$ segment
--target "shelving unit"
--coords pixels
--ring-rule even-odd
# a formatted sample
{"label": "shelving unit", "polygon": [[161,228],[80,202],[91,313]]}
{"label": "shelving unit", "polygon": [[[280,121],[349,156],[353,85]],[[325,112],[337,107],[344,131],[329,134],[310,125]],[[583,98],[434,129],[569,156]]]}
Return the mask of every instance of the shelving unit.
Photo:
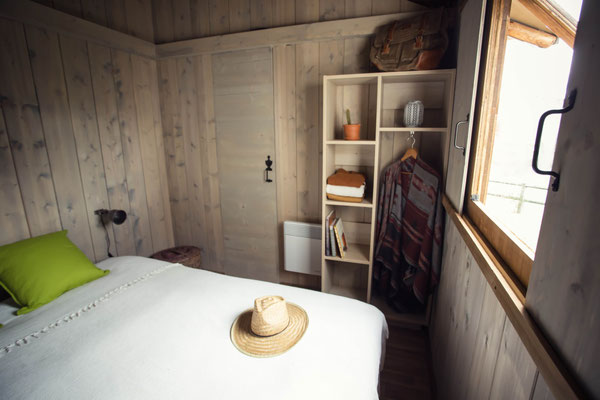
{"label": "shelving unit", "polygon": [[[378,180],[381,172],[389,165],[401,157],[409,146],[406,138],[414,131],[419,156],[435,167],[445,176],[454,90],[455,70],[436,70],[432,71],[421,71],[324,76],[323,87],[323,133],[322,220],[334,208],[343,221],[348,243],[348,249],[344,258],[325,256],[325,223],[322,232],[322,291],[374,303],[387,314],[392,311],[382,299],[372,298],[372,274],[373,264]],[[339,168],[360,172],[366,175],[365,199],[359,203],[328,200],[326,196],[326,179]],[[421,100],[425,107],[423,127],[415,128],[402,126],[404,106],[410,100]],[[361,123],[361,141],[343,141],[343,127],[346,109],[350,109],[352,120]],[[427,320],[427,315],[398,315],[391,318],[404,322],[422,324]]]}

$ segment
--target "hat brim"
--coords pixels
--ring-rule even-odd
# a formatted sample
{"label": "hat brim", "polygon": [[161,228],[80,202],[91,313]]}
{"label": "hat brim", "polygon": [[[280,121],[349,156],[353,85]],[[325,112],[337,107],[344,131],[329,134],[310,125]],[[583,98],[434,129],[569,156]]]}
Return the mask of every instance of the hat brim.
{"label": "hat brim", "polygon": [[290,321],[288,326],[281,332],[275,335],[263,337],[254,334],[251,330],[251,321],[253,309],[247,310],[238,316],[232,325],[230,334],[232,343],[241,352],[249,356],[262,358],[276,356],[284,353],[296,344],[303,336],[308,326],[308,317],[306,311],[299,306],[295,304],[287,302],[288,313]]}

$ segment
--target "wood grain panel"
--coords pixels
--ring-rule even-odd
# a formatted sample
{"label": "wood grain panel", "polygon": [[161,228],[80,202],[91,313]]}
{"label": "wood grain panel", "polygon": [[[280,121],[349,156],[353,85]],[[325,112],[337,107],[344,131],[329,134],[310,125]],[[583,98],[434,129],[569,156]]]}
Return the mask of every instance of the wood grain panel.
{"label": "wood grain panel", "polygon": [[345,0],[345,18],[353,18],[367,16],[371,16],[372,0]]}
{"label": "wood grain panel", "polygon": [[202,155],[202,167],[204,172],[205,206],[207,218],[208,240],[210,254],[213,260],[212,269],[222,273],[224,269],[224,244],[221,213],[220,191],[217,149],[216,128],[213,93],[212,56],[207,55],[196,58],[195,62],[197,91],[199,98],[198,102],[201,137]]}
{"label": "wood grain panel", "polygon": [[511,322],[507,319],[504,328],[494,374],[494,378],[489,397],[491,399],[529,399],[534,388],[534,379],[536,372],[536,366],[521,341]]}
{"label": "wood grain panel", "polygon": [[251,9],[251,0],[229,0],[229,15],[230,27],[229,32],[241,32],[249,30],[252,26]]}
{"label": "wood grain panel", "polygon": [[319,164],[319,149],[320,145],[318,128],[319,124],[319,76],[318,72],[319,54],[319,43],[304,43],[296,46],[296,133],[297,173],[298,221],[320,221],[319,170],[313,167]]}
{"label": "wood grain panel", "polygon": [[114,84],[117,96],[117,106],[122,140],[123,158],[127,180],[128,193],[130,208],[128,219],[132,225],[136,251],[137,255],[148,256],[153,253],[153,247],[148,214],[148,207],[142,158],[140,150],[140,143],[133,85],[133,76],[130,55],[120,51],[112,50]]}
{"label": "wood grain panel", "polygon": [[3,171],[0,175],[0,203],[3,209],[0,215],[0,225],[4,228],[0,230],[0,245],[11,243],[23,239],[28,238],[30,235],[18,181],[10,148],[9,140],[2,111],[0,114],[0,170]]}
{"label": "wood grain panel", "polygon": [[251,0],[251,7],[250,11],[251,19],[251,29],[257,29],[268,28],[273,26],[273,4],[277,0]]}
{"label": "wood grain panel", "polygon": [[264,161],[269,154],[273,160],[275,153],[274,140],[274,116],[272,56],[270,48],[258,49],[213,55],[214,108],[215,112],[221,204],[225,255],[224,269],[227,274],[279,282],[276,191],[275,185],[264,181]]}
{"label": "wood grain panel", "polygon": [[52,0],[54,7],[58,10],[78,17],[82,17],[82,9],[80,0]]}
{"label": "wood grain panel", "polygon": [[148,219],[153,247],[158,250],[168,248],[171,242],[168,232],[166,215],[168,211],[166,207],[168,203],[164,203],[163,191],[167,183],[161,175],[161,169],[159,147],[157,143],[157,139],[155,119],[152,117],[155,107],[153,103],[152,82],[152,65],[156,62],[134,55],[130,57],[133,74],[132,79],[139,137],[140,150],[148,211]]}
{"label": "wood grain panel", "polygon": [[181,123],[179,90],[177,80],[177,66],[175,60],[159,61],[159,74],[161,106],[165,152],[172,217],[173,221],[174,239],[176,245],[189,245],[193,243],[190,223],[191,219],[191,211],[189,206],[186,168],[183,147],[183,133],[181,129]]}
{"label": "wood grain panel", "polygon": [[319,20],[323,21],[328,20],[332,20],[343,19],[345,15],[345,0],[319,0]]}
{"label": "wood grain panel", "polygon": [[[77,152],[82,181],[83,191],[86,203],[87,215],[93,242],[95,257],[97,261],[104,259],[107,254],[105,232],[98,217],[93,212],[97,209],[107,208],[109,204],[103,159],[95,107],[95,103],[90,70],[87,43],[82,40],[67,36],[60,35],[60,45],[62,50],[65,79]],[[108,230],[112,241],[114,244],[114,237],[111,225]]]}
{"label": "wood grain panel", "polygon": [[31,234],[35,236],[60,230],[61,226],[41,121],[37,97],[35,91],[23,25],[0,18],[0,50],[3,55],[0,60],[0,94],[6,127],[24,206]]}
{"label": "wood grain panel", "polygon": [[26,34],[37,96],[40,104],[40,112],[53,179],[62,228],[68,230],[68,236],[91,260],[95,258],[88,219],[72,125],[59,44],[57,34],[32,27],[26,27]]}
{"label": "wood grain panel", "polygon": [[295,24],[295,0],[273,0],[273,26],[286,26]]}
{"label": "wood grain panel", "polygon": [[162,200],[165,218],[164,227],[166,231],[168,243],[168,247],[174,246],[173,224],[169,197],[165,147],[163,137],[163,130],[161,117],[160,96],[160,92],[158,84],[158,79],[157,62],[152,62],[150,66],[150,89],[152,96],[152,115],[154,126],[155,139],[157,150],[157,161],[160,174],[160,188],[162,195]]}
{"label": "wood grain panel", "polygon": [[219,35],[225,34],[230,32],[229,11],[228,3],[223,1],[215,0],[209,0],[210,31],[210,36]]}
{"label": "wood grain panel", "polygon": [[[154,31],[152,21],[153,21],[151,0],[129,0],[124,2],[124,10],[127,23],[127,33],[147,41],[150,42],[154,42]],[[180,26],[181,21],[176,21],[175,27]]]}
{"label": "wood grain panel", "polygon": [[297,24],[309,23],[311,22],[318,21],[319,17],[319,0],[296,0],[296,15],[295,19]]}
{"label": "wood grain panel", "polygon": [[[172,0],[153,0],[152,3],[154,32],[154,43],[161,43],[170,42],[175,40],[175,31],[174,20],[175,20]],[[193,12],[190,12],[190,23],[192,27],[193,25],[192,21],[196,20]]]}
{"label": "wood grain panel", "polygon": [[184,134],[184,153],[188,191],[188,204],[191,210],[191,216],[190,226],[192,237],[192,243],[197,244],[203,248],[207,248],[206,231],[206,220],[204,203],[205,199],[202,160],[204,156],[201,152],[201,137],[199,129],[195,71],[193,63],[191,58],[176,59],[180,104],[181,127]]}
{"label": "wood grain panel", "polygon": [[107,26],[106,10],[104,1],[92,0],[81,0],[82,14],[82,18],[86,20],[90,21],[103,26]]}
{"label": "wood grain panel", "polygon": [[[173,13],[174,27],[173,29],[174,37],[178,39],[187,39],[193,37],[191,12],[190,0],[173,0]],[[157,19],[162,19],[160,15]]]}
{"label": "wood grain panel", "polygon": [[[122,146],[116,100],[116,94],[113,76],[113,67],[110,49],[94,44],[88,43],[89,56],[96,111],[104,168],[109,205],[111,209],[121,209],[129,213],[130,209]],[[123,255],[135,255],[136,253],[131,223],[130,219],[120,226],[113,226],[116,250],[116,254]]]}
{"label": "wood grain panel", "polygon": [[202,37],[210,35],[210,25],[209,4],[209,0],[190,0],[191,16],[193,37]]}

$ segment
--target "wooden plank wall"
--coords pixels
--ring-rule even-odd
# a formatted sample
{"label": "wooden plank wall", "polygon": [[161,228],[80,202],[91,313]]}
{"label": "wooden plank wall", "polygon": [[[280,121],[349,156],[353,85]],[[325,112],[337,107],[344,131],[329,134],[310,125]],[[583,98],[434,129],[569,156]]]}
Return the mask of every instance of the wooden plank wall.
{"label": "wooden plank wall", "polygon": [[2,107],[0,122],[0,150],[1,162],[0,195],[4,209],[0,217],[0,244],[68,228],[70,238],[91,259],[97,261],[106,258],[105,234],[93,210],[101,208],[119,208],[128,212],[128,218],[124,225],[109,227],[113,255],[147,255],[173,245],[171,217],[167,194],[166,175],[155,61],[85,41],[76,37],[0,18],[0,103]]}
{"label": "wooden plank wall", "polygon": [[[167,166],[176,245],[194,243],[206,249],[207,269],[223,271],[223,248],[217,155],[214,125],[215,116],[211,64],[212,55],[163,59],[158,61],[161,110],[167,155]],[[273,75],[275,110],[276,158],[272,156],[277,174],[277,202],[280,242],[283,243],[283,221],[288,220],[311,222],[320,222],[321,216],[321,171],[322,134],[320,113],[322,98],[322,75],[328,74],[369,72],[369,37],[355,37],[346,39],[318,42],[307,42],[295,45],[278,45],[273,47]],[[288,272],[280,269],[280,282],[319,287],[319,277]],[[197,159],[184,151],[186,142],[197,140],[201,163],[197,166]],[[363,222],[371,216],[362,209],[347,211],[361,214],[344,216],[349,221]],[[369,102],[365,97],[365,107],[375,107],[376,99],[372,96]],[[205,194],[200,198],[191,196],[195,189]]]}
{"label": "wooden plank wall", "polygon": [[155,43],[166,43],[181,40],[261,29],[330,20],[334,20],[421,10],[422,7],[407,0],[235,0],[226,1],[211,0],[153,0]]}
{"label": "wooden plank wall", "polygon": [[436,298],[436,303],[430,333],[434,371],[436,379],[437,392],[440,398],[459,399],[528,399],[535,394],[536,398],[553,399],[551,394],[514,328],[452,221],[447,217],[445,230],[442,275]]}
{"label": "wooden plank wall", "polygon": [[39,3],[57,10],[136,37],[152,42],[154,41],[154,34],[152,0],[39,0],[33,0]]}

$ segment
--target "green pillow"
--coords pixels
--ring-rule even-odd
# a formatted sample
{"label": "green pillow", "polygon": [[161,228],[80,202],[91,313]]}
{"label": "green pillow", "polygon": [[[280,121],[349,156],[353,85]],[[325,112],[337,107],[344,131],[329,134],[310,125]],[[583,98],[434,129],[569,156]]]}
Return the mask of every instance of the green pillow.
{"label": "green pillow", "polygon": [[61,231],[24,240],[0,247],[0,284],[22,308],[17,311],[19,315],[27,313],[57,298],[65,292],[101,277],[111,271],[98,269],[67,237],[67,230]]}

